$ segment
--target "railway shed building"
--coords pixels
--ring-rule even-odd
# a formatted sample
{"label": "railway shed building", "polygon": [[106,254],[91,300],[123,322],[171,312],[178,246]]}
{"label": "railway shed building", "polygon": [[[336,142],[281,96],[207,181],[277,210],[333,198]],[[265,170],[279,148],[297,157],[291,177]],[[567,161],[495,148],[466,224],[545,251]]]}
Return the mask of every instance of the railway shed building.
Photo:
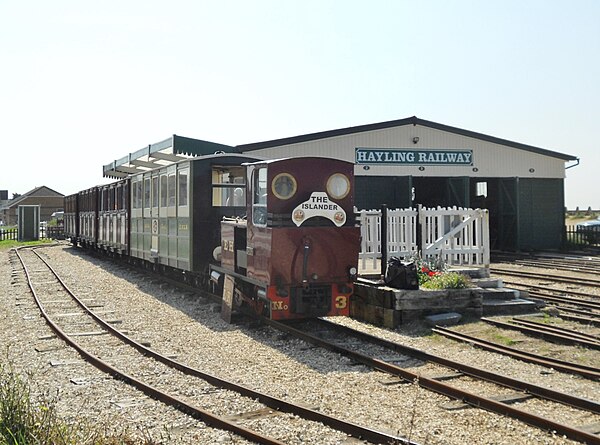
{"label": "railway shed building", "polygon": [[428,207],[461,207],[488,208],[490,220],[490,244],[492,249],[513,250],[560,249],[564,230],[564,185],[565,171],[570,161],[578,161],[577,157],[413,117],[409,118],[327,131],[237,146],[235,150],[248,155],[269,159],[288,157],[318,156],[341,159],[355,163],[356,189],[355,201],[358,209],[378,209],[385,203],[389,208]]}

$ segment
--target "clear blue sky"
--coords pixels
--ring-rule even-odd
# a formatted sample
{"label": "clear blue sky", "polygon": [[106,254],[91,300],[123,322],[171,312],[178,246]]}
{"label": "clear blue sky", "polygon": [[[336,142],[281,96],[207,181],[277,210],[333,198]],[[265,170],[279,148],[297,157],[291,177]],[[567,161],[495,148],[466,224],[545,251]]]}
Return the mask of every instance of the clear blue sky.
{"label": "clear blue sky", "polygon": [[66,195],[102,182],[102,165],[174,134],[234,145],[413,116],[581,157],[581,165],[566,171],[566,206],[600,209],[600,0],[411,1],[293,0],[170,1],[0,0],[0,127],[1,132],[0,189],[21,193],[44,184]]}

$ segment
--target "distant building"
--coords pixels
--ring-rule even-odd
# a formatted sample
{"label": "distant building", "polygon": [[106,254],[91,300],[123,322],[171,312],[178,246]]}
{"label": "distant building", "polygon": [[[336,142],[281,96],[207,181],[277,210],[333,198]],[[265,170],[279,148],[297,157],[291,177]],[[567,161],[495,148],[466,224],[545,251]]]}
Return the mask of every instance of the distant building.
{"label": "distant building", "polygon": [[[19,205],[40,205],[40,221],[49,221],[54,212],[62,211],[64,206],[64,195],[45,186],[40,186],[12,200],[2,200],[0,207],[0,220],[6,225],[17,225],[17,210]],[[0,198],[3,197],[2,192],[6,192],[6,197],[8,197],[8,191],[0,191]]]}

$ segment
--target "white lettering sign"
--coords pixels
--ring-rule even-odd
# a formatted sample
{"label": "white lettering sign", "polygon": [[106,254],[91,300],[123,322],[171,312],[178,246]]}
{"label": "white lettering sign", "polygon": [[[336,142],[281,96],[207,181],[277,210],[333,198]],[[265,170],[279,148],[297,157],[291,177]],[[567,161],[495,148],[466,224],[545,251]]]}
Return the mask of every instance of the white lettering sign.
{"label": "white lettering sign", "polygon": [[326,192],[313,192],[308,200],[302,203],[295,208],[292,213],[292,221],[299,227],[308,219],[319,216],[324,217],[332,221],[336,226],[341,227],[346,221],[346,214],[343,208],[336,203],[330,200]]}

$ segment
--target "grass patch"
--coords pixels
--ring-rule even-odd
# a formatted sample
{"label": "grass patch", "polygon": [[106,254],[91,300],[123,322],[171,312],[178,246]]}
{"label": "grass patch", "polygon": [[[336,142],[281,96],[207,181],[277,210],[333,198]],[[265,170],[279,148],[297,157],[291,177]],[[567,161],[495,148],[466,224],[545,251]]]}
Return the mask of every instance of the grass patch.
{"label": "grass patch", "polygon": [[56,400],[46,396],[34,396],[29,384],[10,367],[0,362],[0,445],[25,445],[29,444],[76,445],[150,445],[157,443],[148,438],[134,438],[125,432],[115,434],[108,432],[109,428],[95,424],[93,428],[85,423],[70,424],[62,420],[59,416],[56,409]]}
{"label": "grass patch", "polygon": [[53,240],[47,239],[42,239],[38,241],[33,241],[21,242],[13,240],[6,240],[0,241],[0,250],[6,250],[17,247],[26,246],[31,246],[47,244],[53,242]]}
{"label": "grass patch", "polygon": [[516,344],[518,342],[511,338],[499,333],[494,333],[496,334],[492,334],[492,337],[495,342],[502,344],[506,346],[512,346]]}

